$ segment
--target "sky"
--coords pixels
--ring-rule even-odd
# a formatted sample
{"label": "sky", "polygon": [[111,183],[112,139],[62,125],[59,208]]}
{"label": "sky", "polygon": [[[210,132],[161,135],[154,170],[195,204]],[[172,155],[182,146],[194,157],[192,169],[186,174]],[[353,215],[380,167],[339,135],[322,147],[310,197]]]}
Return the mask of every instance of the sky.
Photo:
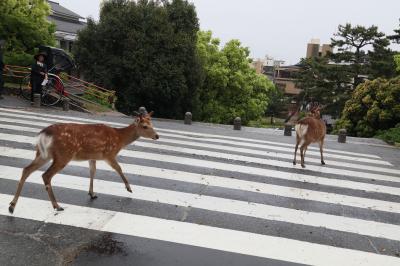
{"label": "sky", "polygon": [[[200,29],[205,30],[211,30],[214,36],[220,39],[224,43],[232,39],[239,39],[245,47],[249,47],[252,58],[263,58],[268,55],[280,60],[284,60],[288,64],[296,64],[300,58],[305,57],[307,43],[313,38],[321,39],[321,43],[329,43],[330,39],[337,30],[339,24],[351,23],[365,26],[376,25],[382,31],[388,34],[392,34],[394,29],[399,27],[400,9],[400,0],[286,0],[282,1],[276,0],[188,0],[195,4],[200,23]],[[59,3],[84,17],[90,16],[98,21],[101,0],[53,0]],[[400,50],[400,46],[393,46],[395,50]]]}

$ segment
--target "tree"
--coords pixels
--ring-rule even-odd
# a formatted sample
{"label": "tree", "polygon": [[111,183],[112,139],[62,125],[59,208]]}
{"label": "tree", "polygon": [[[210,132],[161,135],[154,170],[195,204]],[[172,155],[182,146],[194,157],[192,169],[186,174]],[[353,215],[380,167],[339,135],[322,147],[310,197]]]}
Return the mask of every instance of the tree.
{"label": "tree", "polygon": [[396,66],[396,71],[399,72],[400,72],[400,55],[396,55],[395,54],[394,59]]}
{"label": "tree", "polygon": [[400,25],[399,23],[399,28],[394,30],[395,33],[392,35],[388,36],[388,40],[389,39],[395,43],[400,44]]}
{"label": "tree", "polygon": [[112,0],[103,3],[98,24],[90,19],[86,28],[79,33],[78,38],[74,51],[75,57],[81,71],[87,79],[116,90],[118,99],[116,105],[119,111],[130,114],[141,106],[155,111],[158,117],[175,118],[181,118],[186,111],[193,109],[198,105],[198,91],[200,86],[201,66],[198,60],[196,51],[197,33],[199,28],[197,16],[193,4],[183,0],[163,1],[145,1]]}
{"label": "tree", "polygon": [[54,36],[55,26],[49,22],[48,23],[47,17],[50,13],[50,8],[46,0],[4,0],[0,2],[0,39],[5,39],[5,61],[10,64],[16,64],[25,65],[31,63],[33,54],[35,53],[35,49],[40,45],[54,45]]}
{"label": "tree", "polygon": [[368,61],[366,65],[366,69],[369,79],[375,79],[380,77],[387,78],[391,78],[396,76],[395,63],[393,58],[396,53],[389,48],[390,42],[388,38],[383,38],[376,41],[373,45],[373,50],[368,52]]}
{"label": "tree", "polygon": [[201,120],[216,123],[231,123],[236,116],[240,116],[244,124],[251,120],[257,119],[264,115],[269,102],[268,95],[270,91],[275,89],[273,85],[265,76],[257,74],[249,65],[249,50],[241,45],[238,40],[229,41],[221,50],[219,40],[212,37],[211,31],[199,32],[198,37],[198,51],[204,70],[203,84],[200,92],[201,110]]}
{"label": "tree", "polygon": [[400,121],[400,77],[389,79],[390,80],[379,78],[372,81],[368,81],[358,86],[353,93],[350,100],[346,102],[341,118],[336,125],[337,129],[346,128],[350,135],[364,137],[372,137],[380,130],[384,130],[395,127]]}
{"label": "tree", "polygon": [[282,90],[275,87],[274,89],[269,90],[268,96],[269,100],[268,106],[266,110],[266,114],[271,116],[270,117],[270,123],[273,124],[274,122],[274,117],[278,115],[283,112],[287,112],[287,105],[289,102],[289,100],[287,96],[286,98]]}
{"label": "tree", "polygon": [[[353,78],[353,85],[355,89],[362,81],[361,75],[368,75],[368,53],[364,50],[373,45],[375,52],[374,50],[375,62],[379,62],[378,59],[382,52],[386,54],[389,43],[386,39],[384,33],[379,31],[376,26],[366,27],[358,25],[353,27],[351,24],[347,23],[346,25],[338,25],[338,32],[334,34],[334,38],[331,39],[331,43],[332,47],[337,49],[336,53],[331,53],[330,57],[334,62],[343,64],[342,68],[349,72]],[[380,66],[380,64],[373,64],[372,67],[375,68]]]}
{"label": "tree", "polygon": [[330,64],[330,59],[326,57],[317,58],[319,57],[313,58],[302,59],[300,63],[301,69],[296,75],[296,82],[299,87],[303,89],[300,95],[300,99],[303,99],[303,102],[315,101],[320,103],[325,106],[323,112],[338,116],[343,108],[345,103],[349,99],[352,89],[352,77],[342,65],[338,64]]}
{"label": "tree", "polygon": [[354,88],[362,82],[364,77],[370,79],[374,79],[379,77],[390,78],[396,76],[393,56],[396,54],[389,48],[390,42],[384,33],[378,31],[378,28],[374,26],[368,28],[361,26],[352,26],[350,23],[343,26],[339,24],[338,31],[332,40],[333,53],[328,53],[327,57],[302,59],[301,64],[301,69],[297,76],[297,83],[299,87],[303,89],[302,98],[307,101],[311,98],[314,100],[326,105],[324,112],[339,116],[344,106],[345,102],[349,99]]}

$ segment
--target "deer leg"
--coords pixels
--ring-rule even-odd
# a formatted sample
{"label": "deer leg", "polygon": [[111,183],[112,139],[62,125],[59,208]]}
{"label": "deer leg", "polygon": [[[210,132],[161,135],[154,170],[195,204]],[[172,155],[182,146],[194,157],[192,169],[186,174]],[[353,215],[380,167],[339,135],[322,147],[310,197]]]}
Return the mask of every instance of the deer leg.
{"label": "deer leg", "polygon": [[306,153],[306,152],[308,148],[308,146],[306,146],[304,150],[304,158]]}
{"label": "deer leg", "polygon": [[322,139],[319,143],[320,148],[321,160],[321,164],[324,165],[325,165],[324,159],[323,156],[323,151],[324,139]]}
{"label": "deer leg", "polygon": [[120,175],[120,176],[125,184],[127,191],[131,192],[132,194],[132,190],[127,179],[123,173],[121,168],[117,161],[114,159],[113,159],[105,161]]}
{"label": "deer leg", "polygon": [[305,151],[306,151],[309,144],[310,143],[303,143],[305,144],[301,145],[300,149],[301,159],[301,164],[302,168],[305,168],[304,160],[305,158]]}
{"label": "deer leg", "polygon": [[24,168],[22,174],[20,181],[19,181],[16,193],[13,199],[10,203],[9,210],[10,213],[13,213],[24,184],[26,180],[30,175],[30,174],[38,169],[50,160],[44,159],[40,156],[39,152],[36,152],[36,156],[35,158],[31,163],[31,164]]}
{"label": "deer leg", "polygon": [[298,148],[300,141],[300,139],[297,135],[296,138],[296,143],[295,150],[294,154],[293,165],[296,165],[296,157]]}
{"label": "deer leg", "polygon": [[65,162],[61,163],[60,161],[54,160],[52,164],[42,176],[43,180],[51,202],[54,209],[58,211],[63,211],[64,209],[58,205],[58,204],[54,195],[51,184],[51,180],[54,175],[61,170],[66,166],[69,160]]}
{"label": "deer leg", "polygon": [[301,165],[304,169],[305,168],[304,161],[304,153],[303,153],[304,151],[304,147],[302,146],[301,145],[300,150],[301,161]]}
{"label": "deer leg", "polygon": [[93,179],[95,175],[96,169],[96,160],[91,160],[89,161],[90,171],[90,181],[89,194],[91,198],[92,199],[96,199],[97,197],[93,191]]}

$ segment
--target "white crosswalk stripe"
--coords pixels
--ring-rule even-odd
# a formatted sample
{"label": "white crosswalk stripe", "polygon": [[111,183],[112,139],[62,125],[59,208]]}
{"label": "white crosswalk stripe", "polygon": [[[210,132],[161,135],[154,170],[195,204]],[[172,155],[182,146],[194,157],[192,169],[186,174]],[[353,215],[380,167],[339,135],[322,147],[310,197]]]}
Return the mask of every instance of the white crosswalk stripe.
{"label": "white crosswalk stripe", "polygon": [[[37,113],[33,117],[31,112],[27,111],[1,108],[0,106],[0,114],[5,114],[9,115],[13,114],[13,116],[23,118],[31,118],[35,120],[40,120],[53,122],[62,122],[69,121],[77,123],[105,123],[111,126],[121,127],[126,126],[126,124],[107,121],[95,119],[87,119],[76,117],[55,115],[42,113]],[[238,137],[234,137],[222,135],[209,134],[186,131],[166,129],[159,128],[158,131],[163,132],[167,132],[191,136],[206,137],[214,138],[218,139],[226,139],[240,141],[246,143],[270,144],[276,146],[282,146],[291,147],[294,145],[280,142],[275,142],[245,138]],[[326,148],[325,151],[334,153],[351,155],[363,157],[374,158],[380,158],[379,156],[371,154],[359,153],[339,150],[331,149]],[[309,147],[309,149],[317,149],[313,147]],[[40,125],[38,124],[35,122],[36,125]]]}
{"label": "white crosswalk stripe", "polygon": [[[140,213],[134,209],[121,212],[117,200],[106,208],[78,205],[70,197],[58,198],[65,211],[55,215],[47,198],[36,191],[43,191],[42,170],[34,172],[27,180],[22,196],[13,216],[30,220],[146,238],[197,247],[295,263],[318,265],[400,265],[400,258],[396,257],[400,241],[400,171],[397,166],[374,154],[345,151],[329,148],[325,160],[332,163],[326,167],[319,166],[319,152],[309,151],[307,171],[291,165],[293,144],[277,142],[263,139],[248,139],[236,136],[194,132],[160,127],[161,137],[159,142],[140,140],[120,152],[121,166],[132,184],[133,194],[128,193],[119,178],[106,163],[97,162],[98,175],[94,183],[94,189],[100,197],[129,198],[134,205],[140,203],[149,207]],[[43,127],[56,122],[71,122],[87,123],[103,122],[98,118],[85,118],[0,108],[0,216],[10,216],[7,209],[14,191],[5,190],[11,184],[17,185],[23,168],[34,156],[36,135]],[[72,162],[52,180],[56,191],[76,193],[86,198],[89,186],[87,162]],[[162,210],[168,206],[176,206],[187,211],[186,215],[196,214],[201,220],[182,218]],[[261,231],[250,226],[254,223],[265,223],[272,227],[286,228],[288,232],[282,236],[273,230]],[[108,124],[119,127],[125,125],[124,119],[116,119]],[[358,243],[378,243],[383,253],[378,255],[374,244],[360,245]],[[327,235],[338,235],[338,239],[351,239],[335,242]],[[150,215],[150,206],[158,206],[159,211]],[[307,231],[316,231],[315,236],[304,236]],[[228,222],[220,220],[225,215],[231,217]]]}

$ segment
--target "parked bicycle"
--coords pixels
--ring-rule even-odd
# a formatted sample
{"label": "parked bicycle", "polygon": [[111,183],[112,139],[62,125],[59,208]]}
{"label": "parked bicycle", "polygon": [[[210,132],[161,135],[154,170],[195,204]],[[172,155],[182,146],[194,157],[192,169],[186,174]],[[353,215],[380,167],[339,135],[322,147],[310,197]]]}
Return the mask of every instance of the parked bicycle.
{"label": "parked bicycle", "polygon": [[[48,80],[47,84],[42,87],[42,92],[41,99],[42,105],[49,106],[55,105],[66,95],[64,83],[58,75],[62,72],[66,72],[72,69],[75,65],[72,59],[64,50],[48,46],[40,46],[39,50],[47,53],[46,63],[48,67]],[[27,100],[31,100],[31,94],[30,73],[21,79],[20,88],[20,95]]]}

